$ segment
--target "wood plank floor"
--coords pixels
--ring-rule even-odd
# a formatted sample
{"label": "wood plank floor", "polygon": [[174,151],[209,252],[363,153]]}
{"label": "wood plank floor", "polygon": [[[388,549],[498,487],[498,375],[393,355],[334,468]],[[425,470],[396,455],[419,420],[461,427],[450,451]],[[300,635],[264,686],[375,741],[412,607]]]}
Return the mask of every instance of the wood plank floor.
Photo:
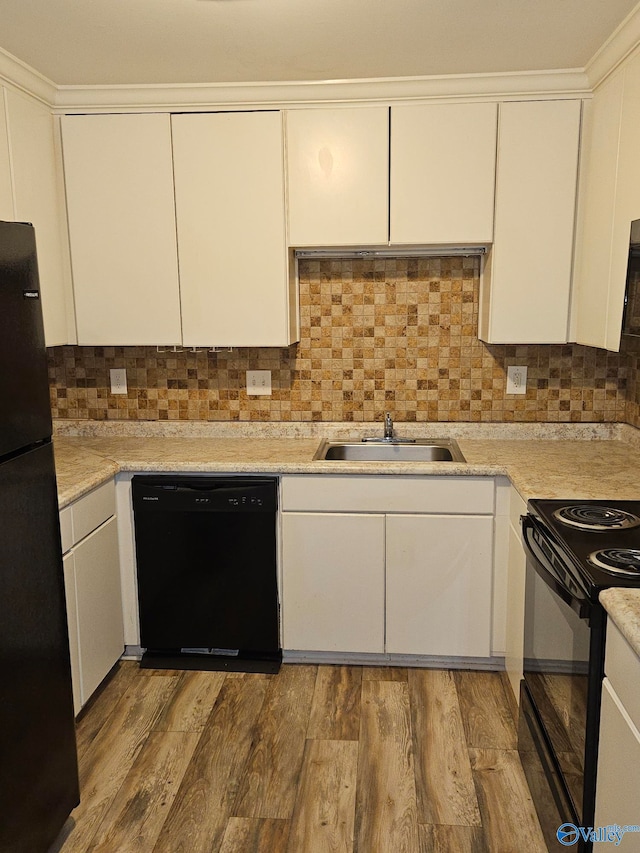
{"label": "wood plank floor", "polygon": [[77,724],[82,801],[65,826],[51,853],[472,853],[543,853],[546,849],[516,751],[516,731],[501,676],[495,673],[364,667],[284,665],[278,676],[141,670],[132,662],[122,662]]}

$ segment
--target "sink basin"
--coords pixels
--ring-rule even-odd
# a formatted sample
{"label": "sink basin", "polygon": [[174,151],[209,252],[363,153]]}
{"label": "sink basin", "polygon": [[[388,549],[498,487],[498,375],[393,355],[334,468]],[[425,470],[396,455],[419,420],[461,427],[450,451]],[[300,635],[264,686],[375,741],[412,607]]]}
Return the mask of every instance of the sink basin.
{"label": "sink basin", "polygon": [[448,439],[418,439],[410,443],[389,441],[357,442],[323,441],[314,455],[314,460],[372,462],[440,462],[445,461],[466,462],[456,442]]}

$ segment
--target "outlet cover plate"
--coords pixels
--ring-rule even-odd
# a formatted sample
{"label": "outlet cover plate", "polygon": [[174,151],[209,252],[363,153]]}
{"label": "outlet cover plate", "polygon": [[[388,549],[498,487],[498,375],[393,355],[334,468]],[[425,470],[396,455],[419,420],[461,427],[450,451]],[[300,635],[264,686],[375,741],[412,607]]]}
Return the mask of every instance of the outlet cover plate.
{"label": "outlet cover plate", "polygon": [[507,377],[506,394],[510,395],[519,394],[523,395],[526,394],[527,374],[527,366],[522,366],[512,365],[507,367]]}
{"label": "outlet cover plate", "polygon": [[271,370],[246,370],[246,390],[248,395],[272,395],[271,376]]}
{"label": "outlet cover plate", "polygon": [[127,394],[127,386],[126,369],[110,369],[110,374],[111,394]]}

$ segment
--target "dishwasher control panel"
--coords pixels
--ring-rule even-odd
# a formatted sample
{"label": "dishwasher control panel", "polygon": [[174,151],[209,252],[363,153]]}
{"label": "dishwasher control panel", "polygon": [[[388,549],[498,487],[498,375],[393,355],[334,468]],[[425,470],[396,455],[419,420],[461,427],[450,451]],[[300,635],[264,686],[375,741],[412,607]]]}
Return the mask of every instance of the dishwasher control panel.
{"label": "dishwasher control panel", "polygon": [[188,510],[210,512],[274,512],[277,508],[277,477],[227,477],[155,475],[153,476],[134,476],[133,481],[133,503],[135,511],[183,511]]}

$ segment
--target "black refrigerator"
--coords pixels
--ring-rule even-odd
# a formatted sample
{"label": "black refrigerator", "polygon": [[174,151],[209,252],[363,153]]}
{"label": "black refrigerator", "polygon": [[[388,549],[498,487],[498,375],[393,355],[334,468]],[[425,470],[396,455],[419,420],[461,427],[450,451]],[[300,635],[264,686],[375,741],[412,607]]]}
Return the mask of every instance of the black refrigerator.
{"label": "black refrigerator", "polygon": [[46,853],[79,799],[77,762],[61,546],[53,451],[46,354],[40,300],[34,229],[29,224],[0,222],[0,853]]}

